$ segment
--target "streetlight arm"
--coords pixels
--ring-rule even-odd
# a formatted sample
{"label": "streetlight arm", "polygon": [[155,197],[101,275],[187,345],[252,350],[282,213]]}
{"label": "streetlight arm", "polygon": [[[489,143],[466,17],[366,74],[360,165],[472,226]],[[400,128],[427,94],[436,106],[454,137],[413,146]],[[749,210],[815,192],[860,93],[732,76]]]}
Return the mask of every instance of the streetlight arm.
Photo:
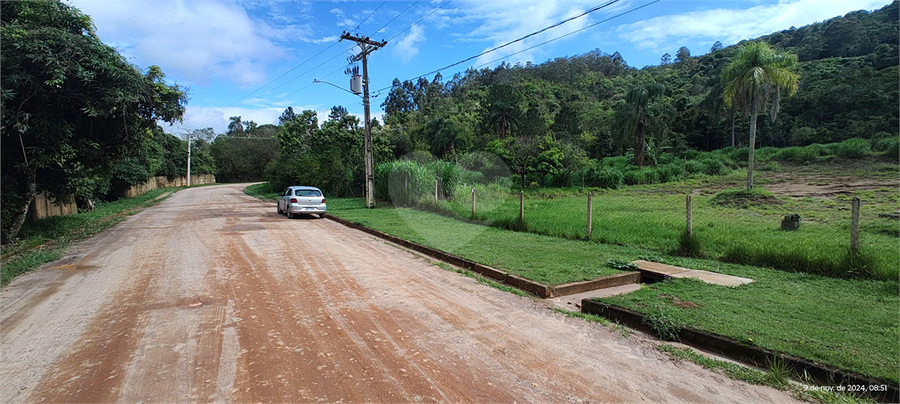
{"label": "streetlight arm", "polygon": [[363,97],[361,95],[353,93],[353,92],[344,88],[329,82],[315,79],[314,81],[313,79],[313,83],[318,83],[327,84],[354,95],[358,97]]}

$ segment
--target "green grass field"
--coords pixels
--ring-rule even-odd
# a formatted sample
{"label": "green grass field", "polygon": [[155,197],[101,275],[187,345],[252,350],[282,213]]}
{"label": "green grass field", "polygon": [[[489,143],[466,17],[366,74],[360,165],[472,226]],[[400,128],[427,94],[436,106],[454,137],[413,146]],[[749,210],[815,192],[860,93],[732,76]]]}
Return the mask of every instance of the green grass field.
{"label": "green grass field", "polygon": [[[590,279],[617,271],[609,268],[608,262],[644,259],[751,278],[756,282],[737,288],[720,287],[690,280],[680,280],[647,285],[637,292],[604,301],[670,320],[679,325],[702,329],[766,348],[897,383],[900,361],[897,342],[900,338],[900,287],[897,280],[846,279],[722,262],[708,258],[685,258],[667,254],[680,231],[678,223],[683,212],[683,195],[666,193],[657,186],[607,192],[609,217],[627,217],[629,202],[643,206],[631,221],[650,216],[663,217],[651,221],[670,236],[658,236],[654,230],[642,232],[650,241],[611,226],[609,232],[624,238],[603,243],[581,240],[563,233],[556,236],[510,231],[409,208],[395,208],[383,202],[375,209],[366,209],[361,199],[329,199],[330,214],[551,285]],[[712,227],[701,220],[694,230],[711,237],[711,233],[699,229],[736,226],[779,234],[780,213],[766,213],[766,207],[732,212],[727,208],[708,206],[698,210],[720,219]],[[754,219],[777,216],[778,220],[769,225],[753,225]],[[783,235],[815,241],[816,234],[806,234],[802,231]],[[823,209],[817,214],[842,216],[845,212]],[[677,301],[694,303],[699,306],[684,309],[674,305]],[[579,196],[568,195],[554,200],[583,200]],[[552,220],[534,220],[550,228]],[[730,230],[717,233],[741,235],[738,231]]]}
{"label": "green grass field", "polygon": [[[679,237],[686,227],[686,194],[692,193],[693,232],[703,256],[730,262],[770,266],[789,271],[830,274],[837,277],[859,277],[894,281],[900,274],[900,229],[894,220],[877,217],[881,213],[894,212],[900,205],[898,189],[885,187],[836,195],[830,199],[814,198],[771,197],[736,207],[713,203],[716,191],[704,190],[711,178],[671,184],[633,186],[614,190],[533,189],[525,192],[525,221],[528,232],[568,239],[584,239],[587,235],[587,192],[594,192],[591,242],[638,247],[664,254],[674,254],[679,248]],[[490,200],[488,195],[477,195],[476,219],[508,228],[516,228],[519,215],[519,197],[509,194]],[[863,271],[845,265],[850,249],[851,199],[858,196],[862,201],[860,225],[860,250],[871,264]],[[471,218],[471,199],[465,199],[439,203],[443,209],[461,218]],[[799,231],[780,230],[781,219],[790,212],[802,216]],[[738,172],[722,179],[724,185],[733,185],[743,173]]]}

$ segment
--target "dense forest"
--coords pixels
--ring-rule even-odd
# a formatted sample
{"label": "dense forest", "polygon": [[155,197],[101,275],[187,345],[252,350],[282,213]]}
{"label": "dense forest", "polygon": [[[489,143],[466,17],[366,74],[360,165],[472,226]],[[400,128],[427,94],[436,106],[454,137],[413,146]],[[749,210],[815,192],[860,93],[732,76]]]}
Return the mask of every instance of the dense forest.
{"label": "dense forest", "polygon": [[[383,100],[384,122],[374,124],[377,163],[426,152],[440,159],[455,161],[470,152],[489,152],[500,156],[524,186],[566,186],[571,173],[600,165],[605,157],[625,155],[637,166],[655,165],[660,157],[681,155],[686,152],[748,147],[750,122],[745,112],[723,98],[723,71],[743,45],[761,41],[783,54],[796,56],[795,74],[799,77],[795,94],[777,94],[759,114],[755,147],[783,147],[842,142],[850,138],[879,139],[889,146],[898,138],[898,1],[874,12],[859,11],[808,26],[789,29],[729,47],[717,43],[705,54],[696,58],[685,46],[672,55],[662,55],[659,65],[637,69],[629,66],[618,53],[609,54],[597,49],[581,55],[557,58],[540,64],[502,64],[494,69],[468,70],[447,80],[439,74],[431,79],[395,80]],[[301,127],[283,119],[278,131],[282,156],[270,165],[268,180],[278,187],[293,181],[324,184],[337,195],[361,195],[361,139],[359,123],[341,115],[337,106],[321,128],[307,119]],[[646,138],[640,147],[635,147],[634,125],[628,123],[639,112]],[[636,113],[633,93],[644,95]]]}
{"label": "dense forest", "polygon": [[[422,162],[438,159],[470,167],[522,186],[569,186],[593,178],[591,186],[658,181],[689,171],[687,159],[700,151],[723,150],[746,161],[751,131],[756,135],[753,147],[795,147],[863,139],[873,150],[898,157],[898,0],[874,12],[859,11],[808,26],[789,29],[725,48],[718,42],[705,54],[695,57],[687,47],[661,56],[659,65],[639,69],[629,66],[617,52],[594,51],[535,64],[529,63],[467,70],[448,79],[441,76],[402,81],[397,78],[382,94],[383,122],[372,120],[375,164],[389,164],[402,158]],[[188,141],[164,132],[158,122],[179,122],[187,102],[186,89],[167,84],[160,68],[139,69],[97,38],[90,17],[62,2],[2,2],[2,232],[4,243],[14,239],[35,194],[42,192],[61,199],[74,194],[81,207],[90,208],[91,201],[116,199],[129,187],[157,175],[178,176],[186,174]],[[359,196],[364,193],[363,124],[342,106],[335,106],[321,125],[314,111],[285,110],[277,124],[260,125],[234,116],[225,134],[201,128],[190,131],[192,173],[215,173],[220,182],[268,180],[273,189],[296,183],[317,185],[333,196]],[[796,80],[783,87],[765,85],[759,104],[766,106],[753,115],[740,97],[728,97],[728,70],[754,46],[790,63],[784,67]],[[694,162],[696,172],[721,172],[722,162]],[[629,170],[610,169],[612,160],[625,162]],[[509,171],[502,170],[493,154],[500,157]],[[672,161],[686,161],[677,171]]]}

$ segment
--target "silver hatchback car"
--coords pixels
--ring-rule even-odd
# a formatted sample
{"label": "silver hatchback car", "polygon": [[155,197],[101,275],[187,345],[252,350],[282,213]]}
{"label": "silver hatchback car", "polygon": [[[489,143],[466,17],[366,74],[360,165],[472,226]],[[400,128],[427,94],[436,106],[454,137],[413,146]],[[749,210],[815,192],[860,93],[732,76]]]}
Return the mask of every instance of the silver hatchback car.
{"label": "silver hatchback car", "polygon": [[280,214],[285,213],[289,219],[301,214],[317,214],[319,218],[324,218],[327,210],[326,201],[320,189],[314,187],[304,186],[290,186],[281,195],[277,203],[277,212]]}

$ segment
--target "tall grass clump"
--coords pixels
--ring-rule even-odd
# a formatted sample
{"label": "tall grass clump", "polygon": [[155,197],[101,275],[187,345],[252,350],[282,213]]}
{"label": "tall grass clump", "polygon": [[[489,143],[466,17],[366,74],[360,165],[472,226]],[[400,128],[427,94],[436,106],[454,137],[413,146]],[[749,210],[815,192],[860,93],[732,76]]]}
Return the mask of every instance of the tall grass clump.
{"label": "tall grass clump", "polygon": [[[376,198],[391,202],[395,206],[411,207],[464,217],[471,216],[471,205],[466,205],[472,189],[476,189],[480,203],[489,205],[500,203],[509,197],[509,189],[511,182],[509,177],[495,176],[501,171],[492,169],[489,176],[482,172],[470,170],[455,162],[440,160],[426,162],[406,159],[379,164],[376,168]],[[485,163],[479,167],[491,169]],[[469,209],[469,213],[465,215],[465,209]]]}
{"label": "tall grass clump", "polygon": [[380,199],[390,201],[396,206],[416,206],[420,200],[433,193],[434,188],[435,174],[424,165],[411,160],[398,160],[380,164],[375,169],[376,182],[376,196]]}
{"label": "tall grass clump", "polygon": [[602,167],[598,164],[592,164],[580,170],[572,172],[570,176],[570,185],[611,189],[618,189],[624,182],[624,177],[622,171],[617,169],[606,167]]}
{"label": "tall grass clump", "polygon": [[678,242],[678,247],[675,255],[679,255],[685,257],[702,257],[703,255],[701,251],[701,243],[699,239],[696,235],[686,230],[680,234]]}
{"label": "tall grass clump", "polygon": [[859,159],[870,156],[872,153],[869,142],[863,139],[855,138],[851,138],[837,144],[835,148],[835,154],[839,157],[849,159]]}

